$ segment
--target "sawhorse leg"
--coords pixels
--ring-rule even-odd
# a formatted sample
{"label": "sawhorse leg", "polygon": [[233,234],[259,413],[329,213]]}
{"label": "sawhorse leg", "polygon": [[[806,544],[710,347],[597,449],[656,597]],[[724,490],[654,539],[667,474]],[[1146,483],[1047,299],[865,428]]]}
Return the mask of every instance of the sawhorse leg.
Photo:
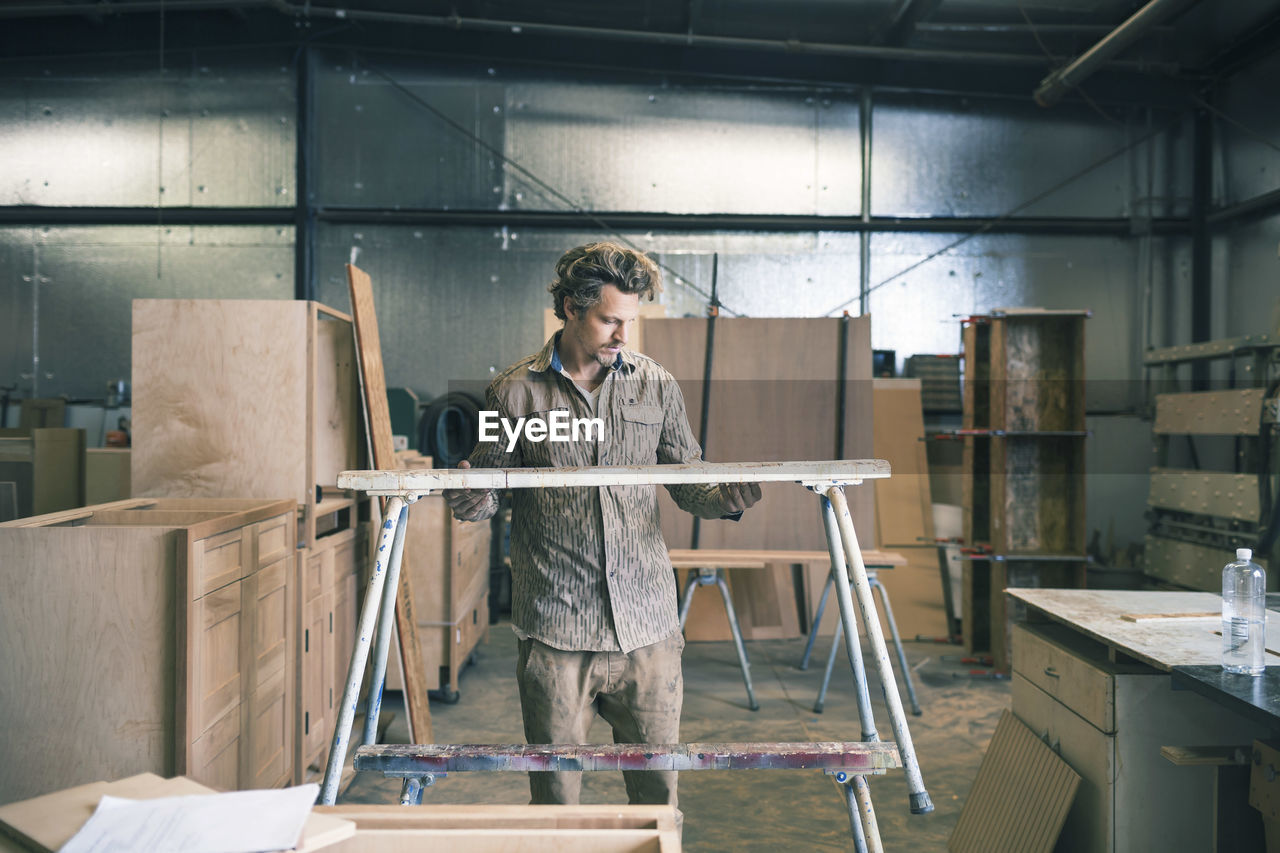
{"label": "sawhorse leg", "polygon": [[[798,670],[807,670],[810,658],[818,633],[818,629],[823,617],[828,597],[834,582],[833,575],[829,572],[823,588],[813,622],[809,628],[809,635],[803,655]],[[834,642],[838,643],[838,639]]]}
{"label": "sawhorse leg", "polygon": [[750,674],[750,667],[731,595],[721,568],[699,568],[690,570],[683,594],[679,620],[680,630],[684,630],[691,604],[693,594],[696,587],[715,584],[719,589],[723,600],[738,658],[749,702],[748,708],[752,711],[758,711],[759,707],[754,692]]}
{"label": "sawhorse leg", "polygon": [[[850,660],[861,657],[851,593],[856,593],[858,605],[875,660],[880,683],[897,745],[902,759],[912,813],[925,813],[933,810],[933,805],[925,788],[878,618],[865,566],[843,489],[839,486],[830,486],[822,502],[824,523],[827,527],[836,592],[845,629],[845,640]],[[830,531],[832,515],[838,531],[833,538]],[[843,559],[838,558],[836,543],[843,547]],[[866,690],[860,686],[860,716],[862,697]]]}
{"label": "sawhorse leg", "polygon": [[[896,625],[886,589],[878,579],[875,571],[867,570],[868,582],[871,588],[879,592],[886,614],[886,618],[895,649],[913,715],[919,716],[922,712],[915,691],[909,667]],[[825,703],[825,698],[834,667],[843,627],[843,623],[837,623],[821,687],[813,709],[814,713],[822,713]]]}
{"label": "sawhorse leg", "polygon": [[321,805],[334,805],[337,795],[355,716],[363,674],[374,642],[375,626],[378,632],[374,664],[374,679],[371,684],[365,731],[365,743],[375,743],[387,657],[408,514],[408,504],[403,497],[393,496],[388,500],[382,525],[377,554],[361,610],[356,639],[349,665],[347,680],[335,726],[319,800]]}
{"label": "sawhorse leg", "polygon": [[[922,713],[914,687],[904,650],[892,611],[886,588],[879,580],[874,570],[867,570],[869,586],[879,591],[897,656],[913,714],[918,716]],[[822,684],[813,709],[815,713],[822,713],[843,629],[843,623],[837,622]],[[823,590],[802,661],[799,667],[802,670],[806,669],[822,617],[827,597],[834,582],[833,576],[829,574]]]}

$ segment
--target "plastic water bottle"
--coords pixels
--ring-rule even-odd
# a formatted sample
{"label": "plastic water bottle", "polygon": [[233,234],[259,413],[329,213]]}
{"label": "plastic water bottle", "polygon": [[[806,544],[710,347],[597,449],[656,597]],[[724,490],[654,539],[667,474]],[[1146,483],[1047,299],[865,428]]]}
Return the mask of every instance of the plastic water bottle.
{"label": "plastic water bottle", "polygon": [[1222,611],[1223,667],[1225,672],[1258,676],[1263,675],[1265,667],[1265,569],[1251,561],[1252,549],[1242,548],[1236,551],[1237,560],[1224,566],[1222,578]]}

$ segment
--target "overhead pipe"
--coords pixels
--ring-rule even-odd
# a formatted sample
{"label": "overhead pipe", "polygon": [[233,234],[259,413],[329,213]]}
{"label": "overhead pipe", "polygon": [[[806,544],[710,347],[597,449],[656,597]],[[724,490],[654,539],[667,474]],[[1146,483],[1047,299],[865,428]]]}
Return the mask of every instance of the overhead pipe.
{"label": "overhead pipe", "polygon": [[[1042,66],[1045,59],[1040,55],[941,50],[721,36],[540,23],[321,6],[284,0],[185,0],[179,3],[168,0],[126,0],[113,4],[89,3],[0,5],[0,18],[23,18],[78,15],[101,15],[160,11],[170,15],[176,12],[270,8],[285,14],[306,17],[325,17],[341,20],[438,27],[447,29],[498,32],[511,34],[584,38],[675,46],[777,52],[804,55],[842,56],[847,58],[946,63],[976,62],[989,65]],[[1109,62],[1110,67],[1133,71],[1159,70],[1170,74],[1180,70],[1176,62]]]}
{"label": "overhead pipe", "polygon": [[89,2],[58,4],[32,3],[0,5],[0,18],[23,18],[57,16],[100,16],[116,14],[152,12],[164,12],[168,14],[191,11],[213,11],[243,9],[257,7],[266,8],[272,5],[273,0],[174,0],[125,0],[108,4],[100,2]]}
{"label": "overhead pipe", "polygon": [[1034,92],[1034,100],[1044,108],[1056,104],[1068,90],[1077,86],[1093,73],[1144,34],[1165,16],[1173,13],[1196,0],[1151,0],[1149,2],[1078,58],[1047,76]]}

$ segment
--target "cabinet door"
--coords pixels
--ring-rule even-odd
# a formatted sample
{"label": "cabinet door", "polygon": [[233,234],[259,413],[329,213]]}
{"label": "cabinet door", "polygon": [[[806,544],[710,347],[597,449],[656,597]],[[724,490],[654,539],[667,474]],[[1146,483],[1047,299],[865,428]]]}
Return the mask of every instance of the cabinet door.
{"label": "cabinet door", "polygon": [[302,633],[302,701],[301,740],[304,772],[313,763],[323,758],[327,743],[332,734],[335,702],[333,678],[334,663],[333,624],[333,592],[331,588],[305,604],[303,608]]}
{"label": "cabinet door", "polygon": [[240,710],[245,663],[241,639],[243,622],[242,581],[235,581],[192,602],[190,626],[189,699],[190,750],[187,773],[197,781],[222,789],[236,789],[240,780]]}
{"label": "cabinet door", "polygon": [[334,644],[333,675],[333,685],[337,702],[346,684],[351,655],[355,645],[358,617],[357,608],[358,586],[364,547],[363,537],[354,535],[334,548],[334,587],[332,635]]}
{"label": "cabinet door", "polygon": [[281,559],[251,576],[244,581],[248,673],[246,681],[247,700],[244,704],[244,764],[247,774],[242,784],[248,788],[278,787],[288,781],[292,772],[294,748],[292,734],[294,713],[292,657],[291,650],[294,634],[294,590],[291,581],[294,558],[290,556]]}

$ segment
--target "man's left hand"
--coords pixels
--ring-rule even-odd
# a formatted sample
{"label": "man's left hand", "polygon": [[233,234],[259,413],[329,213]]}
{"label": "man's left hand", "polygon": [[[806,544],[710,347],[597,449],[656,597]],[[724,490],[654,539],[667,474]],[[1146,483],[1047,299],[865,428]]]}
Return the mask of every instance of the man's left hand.
{"label": "man's left hand", "polygon": [[721,495],[728,513],[740,512],[750,507],[759,501],[762,495],[760,485],[754,482],[746,483],[720,484]]}

